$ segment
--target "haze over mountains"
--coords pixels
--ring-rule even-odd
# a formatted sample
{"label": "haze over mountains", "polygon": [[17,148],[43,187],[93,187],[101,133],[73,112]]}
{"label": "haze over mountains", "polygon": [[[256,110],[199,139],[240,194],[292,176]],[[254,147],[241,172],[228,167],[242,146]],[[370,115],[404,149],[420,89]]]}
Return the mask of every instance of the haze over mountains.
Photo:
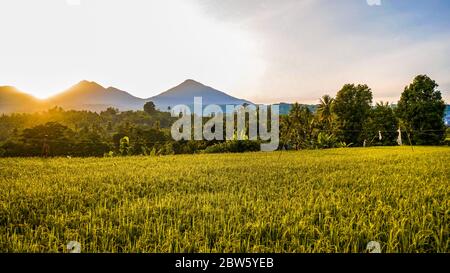
{"label": "haze over mountains", "polygon": [[[43,100],[38,99],[12,86],[0,86],[0,114],[19,113],[27,113],[47,110],[56,106],[61,107],[66,110],[82,110],[99,112],[105,110],[110,107],[116,108],[122,111],[135,110],[142,110],[145,103],[152,100],[160,111],[169,111],[169,107],[181,104],[192,106],[194,102],[194,97],[202,97],[203,101],[203,105],[216,104],[221,106],[225,112],[224,105],[231,105],[254,104],[246,100],[233,97],[223,92],[190,79],[158,95],[145,99],[136,97],[125,91],[112,87],[106,88],[94,82],[86,81],[82,81],[59,94],[50,98]],[[287,114],[291,108],[292,104],[288,103],[280,103],[280,114]],[[447,126],[450,126],[450,105],[447,105],[446,112],[444,120]],[[315,111],[317,105],[307,105],[311,111]]]}
{"label": "haze over mountains", "polygon": [[14,87],[10,86],[0,86],[0,113],[25,112],[30,112],[31,109],[39,109],[42,102],[32,96],[22,92]]}
{"label": "haze over mountains", "polygon": [[154,102],[159,109],[165,110],[176,105],[184,104],[187,105],[191,105],[194,103],[193,98],[196,97],[202,97],[202,101],[203,105],[215,104],[220,105],[241,105],[245,103],[249,104],[253,104],[252,102],[245,100],[236,98],[229,95],[223,92],[204,85],[200,83],[190,79],[188,79],[179,85],[168,90],[156,96],[147,99]]}
{"label": "haze over mountains", "polygon": [[94,82],[82,81],[67,90],[47,100],[51,105],[59,106],[65,109],[81,110],[100,111],[107,109],[109,107],[117,108],[121,110],[142,110],[146,100],[132,96],[132,95],[124,91],[111,87],[106,88]]}
{"label": "haze over mountains", "polygon": [[183,83],[160,94],[147,99],[140,98],[133,96],[127,92],[113,87],[106,88],[94,82],[82,81],[63,92],[55,96],[44,100],[40,100],[13,87],[7,86],[0,86],[0,113],[27,112],[32,112],[45,110],[57,106],[61,107],[66,110],[76,110],[101,111],[105,110],[109,107],[117,108],[122,111],[133,110],[142,110],[144,105],[148,101],[153,101],[158,109],[165,111],[170,107],[180,104],[192,105],[195,97],[203,97],[203,104],[216,104],[221,105],[230,104],[239,105],[252,102],[230,96],[223,92],[207,86],[193,80],[186,80]]}

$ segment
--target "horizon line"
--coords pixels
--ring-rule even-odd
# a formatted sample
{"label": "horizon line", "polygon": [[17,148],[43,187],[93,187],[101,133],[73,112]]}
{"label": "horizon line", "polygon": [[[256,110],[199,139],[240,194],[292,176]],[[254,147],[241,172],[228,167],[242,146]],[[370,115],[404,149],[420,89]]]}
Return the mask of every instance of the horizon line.
{"label": "horizon line", "polygon": [[[226,94],[226,95],[231,96],[227,92],[219,90],[190,78],[185,80],[181,83],[170,88],[157,94],[147,98],[138,97],[129,92],[113,86],[106,87],[102,84],[96,81],[85,80],[81,80],[75,84],[64,90],[56,93],[52,95],[45,97],[39,97],[33,94],[26,92],[19,88],[15,86],[11,85],[0,85],[0,88],[13,88],[16,92],[24,94],[30,96],[35,99],[39,101],[44,102],[50,100],[55,97],[65,93],[73,87],[85,82],[98,85],[104,89],[107,90],[111,88],[115,89],[119,91],[124,92],[133,97],[147,102],[152,98],[157,96],[169,90],[186,82],[191,81],[198,83],[202,85],[216,90]],[[236,98],[242,100],[246,100],[256,105],[264,105],[287,104],[293,104],[298,103],[302,104],[315,105],[321,104],[319,102],[313,103],[313,100],[319,101],[324,95],[330,95],[330,93],[323,93],[322,96],[315,99],[306,99],[302,100],[293,98],[280,99],[273,102],[255,102],[251,99],[241,98]],[[374,104],[378,102],[387,102],[390,104],[396,104],[400,98],[397,98],[395,102],[390,100],[386,100],[386,97],[378,100],[375,99],[371,102]],[[446,105],[450,105],[450,101],[448,101],[443,97],[442,99]],[[254,99],[257,101],[264,101],[264,99]],[[442,95],[443,91],[439,90]],[[304,101],[304,103],[299,102]],[[336,93],[340,91],[338,90]]]}

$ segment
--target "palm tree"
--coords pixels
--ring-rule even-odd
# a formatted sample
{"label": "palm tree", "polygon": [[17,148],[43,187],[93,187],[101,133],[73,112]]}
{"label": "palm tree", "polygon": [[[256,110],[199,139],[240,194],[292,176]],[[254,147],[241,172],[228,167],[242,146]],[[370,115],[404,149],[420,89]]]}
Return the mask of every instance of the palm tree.
{"label": "palm tree", "polygon": [[291,144],[294,148],[298,150],[304,148],[308,148],[312,146],[314,122],[313,114],[306,106],[295,103],[292,107],[287,117],[283,119],[282,124],[282,141]]}
{"label": "palm tree", "polygon": [[323,129],[328,131],[331,130],[331,126],[333,121],[333,112],[332,108],[333,106],[334,100],[331,96],[327,95],[325,95],[320,99],[320,103],[317,110],[318,117],[318,121],[323,124]]}

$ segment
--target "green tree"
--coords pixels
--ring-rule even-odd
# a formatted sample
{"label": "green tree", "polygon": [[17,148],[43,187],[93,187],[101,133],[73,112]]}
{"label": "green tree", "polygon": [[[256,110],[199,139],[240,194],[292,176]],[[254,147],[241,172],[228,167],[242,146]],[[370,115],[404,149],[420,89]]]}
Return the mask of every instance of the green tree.
{"label": "green tree", "polygon": [[341,140],[347,143],[352,143],[355,145],[362,145],[365,139],[364,140],[363,128],[371,110],[372,97],[373,98],[371,89],[366,85],[346,84],[338,93],[335,100],[333,109],[337,117],[337,124]]}
{"label": "green tree", "polygon": [[102,112],[101,113],[101,114],[113,116],[117,115],[119,112],[119,110],[117,108],[109,107],[108,106],[107,110],[106,110]]}
{"label": "green tree", "polygon": [[125,136],[124,137],[120,139],[120,142],[119,151],[121,155],[125,156],[130,154],[130,149],[131,149],[129,137]]}
{"label": "green tree", "polygon": [[160,121],[158,120],[154,122],[153,125],[153,129],[158,130],[162,129],[161,128]]}
{"label": "green tree", "polygon": [[364,129],[365,137],[372,145],[397,145],[397,136],[398,122],[393,109],[389,103],[379,102],[370,112],[368,120],[366,121]]}
{"label": "green tree", "polygon": [[108,121],[107,126],[107,131],[109,132],[113,131],[113,126],[111,121]]}
{"label": "green tree", "polygon": [[150,115],[154,114],[155,112],[156,114],[156,108],[155,104],[151,101],[147,102],[146,102],[144,106],[144,111]]}
{"label": "green tree", "polygon": [[42,150],[44,146],[48,146],[49,155],[54,156],[58,156],[67,155],[71,152],[74,141],[74,132],[67,127],[56,122],[51,122],[23,130],[21,138],[24,144],[26,149],[26,156],[38,156],[42,154]]}
{"label": "green tree", "polygon": [[317,137],[316,147],[322,149],[330,148],[334,148],[338,146],[338,142],[335,136],[334,135],[323,132],[319,132],[318,136]]}
{"label": "green tree", "polygon": [[74,145],[70,155],[76,156],[80,156],[84,157],[89,156],[94,156],[99,157],[110,151],[111,149],[106,140],[103,139],[102,135],[102,131],[97,129],[89,130],[89,128],[84,128],[79,131],[73,141]]}
{"label": "green tree", "polygon": [[442,99],[441,92],[437,90],[438,84],[426,75],[418,75],[409,86],[405,87],[404,91],[402,94],[396,111],[397,115],[402,121],[406,128],[408,134],[410,134],[413,144],[420,145],[434,145],[439,144],[444,140],[445,134],[445,127],[443,119],[444,118],[445,104]]}
{"label": "green tree", "polygon": [[334,98],[328,95],[324,95],[320,100],[320,104],[318,105],[317,112],[317,117],[319,124],[321,128],[320,129],[325,131],[330,134],[332,130],[332,126],[334,119],[333,106],[334,102]]}
{"label": "green tree", "polygon": [[292,107],[290,111],[288,116],[284,118],[281,123],[281,139],[284,144],[288,144],[292,146],[296,150],[313,147],[314,143],[314,116],[310,110],[306,106],[295,103]]}

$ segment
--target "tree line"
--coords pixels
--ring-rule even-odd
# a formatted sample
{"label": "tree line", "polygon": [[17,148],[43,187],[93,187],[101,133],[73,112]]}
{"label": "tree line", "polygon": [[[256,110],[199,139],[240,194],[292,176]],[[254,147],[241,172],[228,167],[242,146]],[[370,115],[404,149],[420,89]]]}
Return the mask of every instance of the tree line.
{"label": "tree line", "polygon": [[[170,113],[158,111],[152,102],[147,102],[142,111],[129,111],[121,112],[113,107],[99,113],[87,111],[66,111],[57,107],[40,113],[1,115],[0,120],[0,156],[7,157],[50,156],[98,156],[155,155],[181,154],[202,152],[211,153],[255,151],[259,150],[259,143],[246,140],[218,141],[173,141],[170,132],[171,126],[176,119]],[[280,117],[280,149],[303,149],[349,147],[383,145],[398,145],[399,135],[405,144],[418,145],[437,145],[446,144],[446,128],[443,121],[445,105],[436,82],[425,75],[419,75],[404,89],[399,102],[395,105],[379,102],[374,105],[372,90],[365,84],[345,84],[333,99],[329,94],[322,97],[316,111],[311,111],[308,107],[297,103],[293,105],[289,113]]]}
{"label": "tree line", "polygon": [[437,90],[438,84],[426,75],[419,75],[405,88],[397,105],[393,105],[383,102],[379,102],[372,106],[373,97],[372,90],[366,85],[345,84],[334,98],[328,95],[322,97],[318,106],[316,113],[312,113],[306,106],[294,104],[289,114],[282,119],[282,144],[294,149],[346,147],[350,146],[387,145],[398,145],[399,140],[406,144],[415,145],[440,145],[445,143],[446,131],[444,120],[445,104],[441,96],[441,92]]}

